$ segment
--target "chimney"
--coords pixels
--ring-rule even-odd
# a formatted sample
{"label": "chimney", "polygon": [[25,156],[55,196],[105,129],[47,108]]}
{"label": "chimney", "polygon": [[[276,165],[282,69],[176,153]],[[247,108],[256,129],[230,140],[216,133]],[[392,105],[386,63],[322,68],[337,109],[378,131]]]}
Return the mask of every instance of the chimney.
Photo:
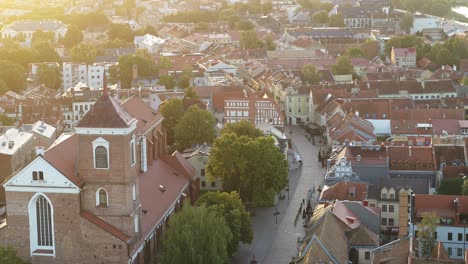
{"label": "chimney", "polygon": [[44,156],[44,154],[45,148],[43,146],[39,146],[35,148],[36,157],[37,156]]}
{"label": "chimney", "polygon": [[11,149],[14,147],[14,141],[8,141],[8,148]]}
{"label": "chimney", "polygon": [[368,200],[363,200],[363,204],[362,202],[363,206],[368,207],[369,203]]}

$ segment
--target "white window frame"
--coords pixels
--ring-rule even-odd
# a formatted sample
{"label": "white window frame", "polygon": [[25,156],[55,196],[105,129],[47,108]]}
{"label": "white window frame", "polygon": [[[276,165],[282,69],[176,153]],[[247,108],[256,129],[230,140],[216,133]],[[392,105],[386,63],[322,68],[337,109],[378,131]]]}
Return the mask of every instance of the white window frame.
{"label": "white window frame", "polygon": [[139,219],[138,214],[135,214],[134,217],[134,232],[137,233],[139,232],[139,221],[138,223]]}
{"label": "white window frame", "polygon": [[136,185],[137,184],[133,183],[132,188],[132,198],[134,202],[136,199]]}
{"label": "white window frame", "polygon": [[134,134],[130,142],[130,154],[131,166],[134,166],[136,163],[136,139]]}
{"label": "white window frame", "polygon": [[[37,193],[29,200],[28,210],[29,220],[30,242],[30,252],[31,256],[35,255],[50,256],[55,256],[55,246],[54,223],[54,210],[53,205],[49,198],[45,194],[41,193]],[[37,199],[41,196],[44,197],[49,204],[51,209],[51,222],[52,246],[39,246],[38,243],[37,231],[36,204]],[[51,250],[53,253],[33,253],[37,250]]]}
{"label": "white window frame", "polygon": [[96,194],[96,206],[99,206],[100,204],[100,191],[103,190],[105,191],[106,195],[106,206],[109,207],[109,195],[106,189],[102,187],[101,187],[97,189]]}
{"label": "white window frame", "polygon": [[147,170],[147,153],[146,138],[147,137],[143,136],[141,138],[141,154],[141,163],[140,168],[142,172],[146,172]]}
{"label": "white window frame", "polygon": [[[109,145],[110,145],[108,141],[107,141],[101,137],[98,138],[92,142],[93,148],[93,157],[94,169],[109,169],[110,167],[110,161],[109,156],[110,150]],[[95,151],[97,147],[101,147],[99,146],[105,147],[107,151],[107,168],[97,168],[96,163],[96,158]]]}

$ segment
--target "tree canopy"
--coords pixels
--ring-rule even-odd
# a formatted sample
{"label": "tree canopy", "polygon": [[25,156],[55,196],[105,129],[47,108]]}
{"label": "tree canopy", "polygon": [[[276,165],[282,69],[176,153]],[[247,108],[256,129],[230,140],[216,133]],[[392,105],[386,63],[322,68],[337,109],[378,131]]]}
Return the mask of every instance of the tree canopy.
{"label": "tree canopy", "polygon": [[158,261],[163,264],[175,264],[179,263],[192,264],[220,264],[229,262],[228,247],[232,239],[232,235],[230,230],[225,221],[224,217],[220,216],[215,212],[203,206],[197,207],[192,207],[188,204],[185,204],[181,211],[172,216],[169,221],[169,228],[163,237],[162,244],[163,249]]}
{"label": "tree canopy", "polygon": [[82,30],[75,25],[70,25],[65,35],[61,40],[61,42],[66,48],[70,48],[79,43],[83,41],[83,34]]}
{"label": "tree canopy", "polygon": [[354,69],[353,65],[352,65],[349,57],[345,55],[338,57],[338,58],[335,65],[333,65],[331,69],[333,73],[333,74],[340,75],[344,75],[353,74],[354,70]]}
{"label": "tree canopy", "polygon": [[19,92],[23,90],[26,82],[26,73],[25,68],[17,63],[11,61],[5,60],[0,60],[0,79],[5,83],[9,90]]}
{"label": "tree canopy", "polygon": [[329,26],[332,27],[344,27],[345,25],[344,18],[342,14],[340,13],[332,15],[331,15],[328,20],[329,22]]}
{"label": "tree canopy", "polygon": [[436,227],[438,219],[437,215],[433,213],[424,213],[421,223],[418,226],[418,251],[420,256],[425,257],[430,257],[433,249],[437,240],[435,236]]}
{"label": "tree canopy", "polygon": [[189,107],[180,120],[176,125],[174,129],[174,138],[177,145],[177,150],[183,150],[189,147],[194,144],[198,144],[209,143],[213,142],[216,135],[215,127],[216,123],[214,116],[208,111],[202,109],[195,105],[190,107]]}
{"label": "tree canopy", "polygon": [[262,48],[264,44],[258,37],[257,34],[255,30],[251,30],[247,31],[243,31],[241,32],[240,41],[240,47],[244,49],[251,49]]}
{"label": "tree canopy", "polygon": [[[0,123],[5,126],[13,126],[14,124],[14,120],[3,114],[0,114]],[[4,93],[0,92],[0,95]]]}
{"label": "tree canopy", "polygon": [[184,114],[184,107],[181,100],[177,98],[171,98],[162,104],[159,109],[164,118],[163,122],[163,126],[167,132],[167,141],[168,145],[172,145],[174,141],[175,127]]}
{"label": "tree canopy", "polygon": [[255,127],[251,122],[246,120],[244,120],[234,123],[229,123],[224,126],[221,130],[221,134],[225,134],[232,133],[236,134],[238,136],[246,136],[251,138],[255,138],[263,136],[263,132]]}
{"label": "tree canopy", "polygon": [[409,34],[411,29],[413,26],[413,21],[414,19],[412,14],[410,13],[405,13],[400,19],[400,20],[399,24],[401,29],[402,29],[408,34]]}
{"label": "tree canopy", "polygon": [[44,84],[46,87],[54,89],[59,89],[61,84],[61,80],[60,71],[59,67],[42,64],[38,66],[38,67],[36,75],[36,83],[39,84]]}
{"label": "tree canopy", "polygon": [[244,205],[237,192],[207,192],[200,197],[197,201],[197,206],[204,206],[211,210],[216,212],[219,217],[223,217],[230,230],[233,237],[228,246],[228,254],[231,255],[237,250],[239,242],[247,243],[251,243],[253,238],[253,232],[249,214],[246,210]]}
{"label": "tree canopy", "polygon": [[459,178],[454,178],[452,179],[442,179],[437,190],[438,194],[443,195],[461,195],[462,191],[463,179]]}
{"label": "tree canopy", "polygon": [[347,49],[345,55],[349,57],[350,58],[361,58],[365,57],[365,54],[363,50],[359,47],[349,47],[351,48]]}
{"label": "tree canopy", "polygon": [[273,138],[269,137],[259,137],[253,138],[246,136],[239,136],[233,133],[227,133],[216,139],[213,145],[207,166],[207,175],[212,179],[221,178],[224,191],[237,191],[240,195],[243,201],[251,203],[255,206],[271,206],[273,203],[274,195],[287,185],[288,179],[288,171],[287,162],[284,156],[274,144]]}
{"label": "tree canopy", "polygon": [[304,65],[301,71],[302,77],[302,81],[307,83],[309,84],[313,84],[318,82],[319,80],[320,79],[315,67],[311,64],[306,64],[308,65]]}
{"label": "tree canopy", "polygon": [[397,8],[403,9],[412,12],[419,11],[419,12],[433,15],[438,16],[445,16],[449,14],[451,10],[451,6],[447,0],[403,0],[401,1],[392,1],[393,5]]}
{"label": "tree canopy", "polygon": [[165,75],[160,76],[158,84],[163,85],[164,85],[166,90],[173,90],[175,88],[176,84],[176,82],[173,76],[167,74]]}
{"label": "tree canopy", "polygon": [[73,62],[78,62],[82,63],[91,64],[93,63],[96,57],[96,50],[94,46],[90,44],[85,43],[81,43],[79,44],[74,46],[71,50],[71,58]]}
{"label": "tree canopy", "polygon": [[107,34],[111,40],[119,39],[124,41],[127,42],[133,42],[135,37],[134,33],[128,24],[111,24],[110,28]]}
{"label": "tree canopy", "polygon": [[156,68],[155,63],[151,59],[140,54],[126,54],[128,55],[123,55],[119,57],[119,71],[118,71],[121,83],[121,87],[126,88],[132,87],[131,86],[133,78],[133,65],[136,65],[137,69],[137,73],[138,77],[147,77],[152,76],[156,72]]}

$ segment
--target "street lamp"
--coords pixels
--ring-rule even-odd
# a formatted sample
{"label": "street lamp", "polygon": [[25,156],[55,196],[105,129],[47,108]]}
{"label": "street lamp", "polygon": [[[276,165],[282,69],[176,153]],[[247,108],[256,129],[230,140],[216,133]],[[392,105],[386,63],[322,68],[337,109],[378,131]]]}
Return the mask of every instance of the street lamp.
{"label": "street lamp", "polygon": [[278,209],[276,206],[276,211],[273,215],[275,216],[275,220],[276,226],[278,223],[277,218],[280,213],[279,211],[278,213]]}

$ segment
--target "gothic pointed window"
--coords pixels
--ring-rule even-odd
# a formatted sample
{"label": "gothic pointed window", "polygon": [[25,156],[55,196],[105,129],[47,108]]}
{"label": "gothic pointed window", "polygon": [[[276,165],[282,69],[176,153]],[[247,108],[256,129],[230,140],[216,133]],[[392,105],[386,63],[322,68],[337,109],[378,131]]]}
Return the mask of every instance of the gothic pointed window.
{"label": "gothic pointed window", "polygon": [[43,194],[38,194],[32,198],[29,204],[29,208],[28,210],[29,214],[30,226],[30,237],[31,251],[33,255],[54,255],[54,233],[53,212],[53,208],[51,203]]}

